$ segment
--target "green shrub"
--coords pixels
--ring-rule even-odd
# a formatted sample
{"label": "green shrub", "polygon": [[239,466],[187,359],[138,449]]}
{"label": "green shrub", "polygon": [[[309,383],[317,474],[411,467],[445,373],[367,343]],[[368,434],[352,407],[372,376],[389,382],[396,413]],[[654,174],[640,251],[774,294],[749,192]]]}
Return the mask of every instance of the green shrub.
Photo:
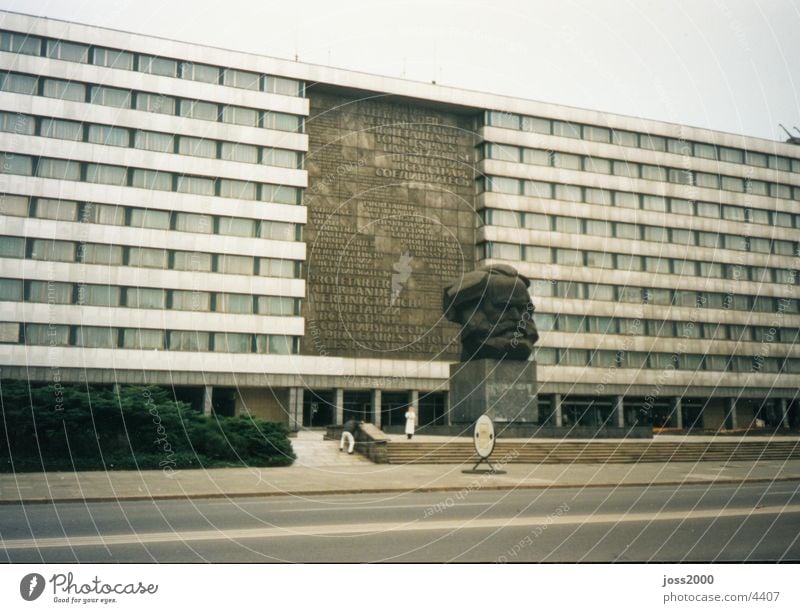
{"label": "green shrub", "polygon": [[191,409],[188,404],[173,401],[166,390],[153,386],[129,386],[117,388],[94,386],[30,384],[20,381],[2,381],[0,385],[0,400],[2,404],[2,431],[0,435],[0,472],[50,470],[131,469],[170,469],[231,466],[282,466],[291,464],[295,458],[285,425],[244,417],[207,417]]}

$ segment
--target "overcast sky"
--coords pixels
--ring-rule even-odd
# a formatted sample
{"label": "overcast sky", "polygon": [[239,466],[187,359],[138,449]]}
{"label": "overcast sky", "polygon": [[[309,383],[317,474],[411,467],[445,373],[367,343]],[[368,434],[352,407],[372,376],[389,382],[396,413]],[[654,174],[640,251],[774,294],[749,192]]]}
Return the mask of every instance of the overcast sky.
{"label": "overcast sky", "polygon": [[800,2],[789,0],[485,0],[223,0],[219,1],[131,0],[0,0],[4,9],[183,40],[309,62],[552,102],[783,140],[778,123],[800,127]]}

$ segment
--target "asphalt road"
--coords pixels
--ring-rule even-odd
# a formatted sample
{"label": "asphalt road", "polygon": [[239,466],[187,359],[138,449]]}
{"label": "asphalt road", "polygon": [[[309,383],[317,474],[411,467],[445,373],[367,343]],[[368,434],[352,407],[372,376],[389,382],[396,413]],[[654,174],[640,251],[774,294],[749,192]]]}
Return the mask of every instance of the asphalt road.
{"label": "asphalt road", "polygon": [[800,480],[771,483],[638,487],[416,493],[209,500],[0,505],[0,561],[13,562],[498,562],[796,561],[800,560]]}

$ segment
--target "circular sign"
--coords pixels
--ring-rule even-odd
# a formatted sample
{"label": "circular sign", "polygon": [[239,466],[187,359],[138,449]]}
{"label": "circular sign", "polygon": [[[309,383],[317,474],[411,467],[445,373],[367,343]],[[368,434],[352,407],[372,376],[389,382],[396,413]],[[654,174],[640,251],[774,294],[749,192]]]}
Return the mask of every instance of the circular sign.
{"label": "circular sign", "polygon": [[493,451],[495,444],[495,434],[492,420],[485,414],[479,417],[475,424],[474,435],[474,443],[477,454],[482,458],[488,458]]}

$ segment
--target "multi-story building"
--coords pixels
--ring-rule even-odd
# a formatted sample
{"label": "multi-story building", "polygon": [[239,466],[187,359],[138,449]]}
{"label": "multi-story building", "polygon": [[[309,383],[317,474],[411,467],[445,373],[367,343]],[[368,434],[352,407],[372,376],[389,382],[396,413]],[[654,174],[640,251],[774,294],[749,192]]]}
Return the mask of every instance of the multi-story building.
{"label": "multi-story building", "polygon": [[531,278],[538,328],[539,422],[554,425],[628,426],[651,418],[655,426],[722,428],[800,424],[800,289],[798,282],[800,211],[800,149],[795,145],[655,121],[382,77],[11,13],[0,13],[0,139],[3,161],[0,182],[0,360],[3,378],[102,384],[148,383],[168,386],[200,410],[252,414],[302,427],[338,423],[352,411],[384,426],[398,424],[409,402],[419,406],[421,423],[447,423],[448,363],[458,360],[457,328],[441,317],[441,288],[478,264],[509,263]]}

